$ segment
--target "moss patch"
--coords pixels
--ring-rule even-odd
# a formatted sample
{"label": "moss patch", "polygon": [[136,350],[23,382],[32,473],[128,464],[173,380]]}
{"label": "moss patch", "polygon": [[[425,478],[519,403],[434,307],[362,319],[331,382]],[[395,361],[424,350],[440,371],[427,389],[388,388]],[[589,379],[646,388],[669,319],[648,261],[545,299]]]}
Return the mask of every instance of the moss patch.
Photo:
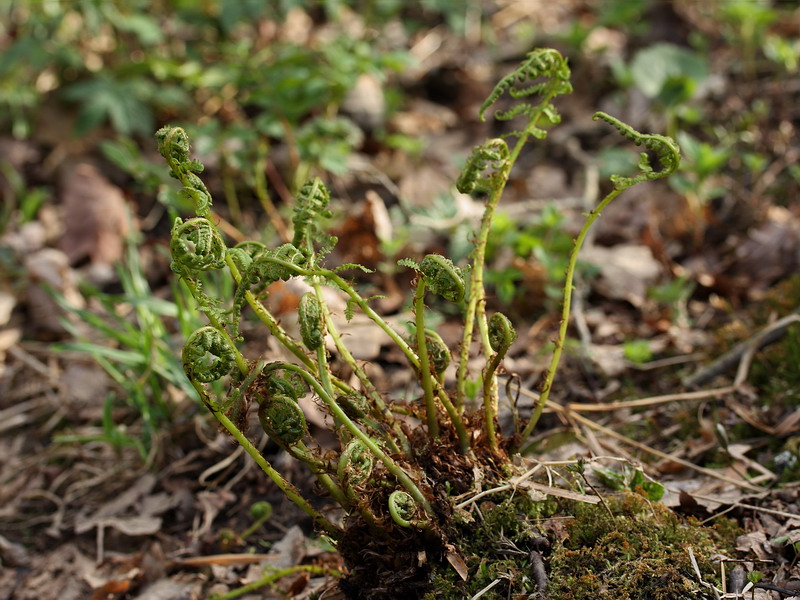
{"label": "moss patch", "polygon": [[[496,584],[481,597],[488,600],[542,598],[553,600],[675,600],[712,598],[711,594],[699,584],[689,558],[688,547],[692,548],[705,581],[718,585],[719,568],[710,559],[715,553],[731,554],[737,529],[731,522],[724,520],[717,526],[703,526],[695,521],[682,519],[663,505],[650,502],[635,494],[607,497],[607,503],[614,517],[601,505],[561,501],[534,502],[523,493],[505,497],[500,504],[481,502],[474,521],[456,525],[460,551],[469,569],[469,579],[465,583],[447,563],[433,568],[432,589],[424,600],[444,600],[468,598],[498,580]],[[538,591],[535,573],[535,553],[543,558],[549,581],[545,592]]]}
{"label": "moss patch", "polygon": [[689,548],[693,551],[705,581],[719,585],[718,577],[719,569],[709,558],[715,554],[732,552],[736,529],[726,520],[716,526],[706,527],[693,520],[684,521],[664,505],[649,502],[635,493],[608,499],[613,518],[602,505],[574,504],[574,517],[567,526],[565,539],[554,548],[551,558],[548,597],[554,600],[576,600],[586,598],[598,600],[681,600],[687,598],[713,598],[710,592],[700,585],[690,561]]}

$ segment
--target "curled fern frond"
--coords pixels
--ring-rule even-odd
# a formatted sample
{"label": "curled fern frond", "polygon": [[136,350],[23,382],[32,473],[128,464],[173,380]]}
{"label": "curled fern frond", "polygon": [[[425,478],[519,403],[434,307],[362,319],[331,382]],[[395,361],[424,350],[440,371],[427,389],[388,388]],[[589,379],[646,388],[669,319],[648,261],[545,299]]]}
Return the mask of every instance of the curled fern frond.
{"label": "curled fern frond", "polygon": [[330,218],[332,214],[328,207],[330,200],[330,193],[319,177],[305,183],[300,190],[296,199],[293,214],[294,233],[292,243],[297,247],[302,247],[306,239],[306,235],[310,227],[316,227],[318,222],[324,218]]}
{"label": "curled fern frond", "polygon": [[225,266],[226,245],[217,230],[206,218],[195,218],[184,221],[177,217],[171,232],[170,249],[172,257],[171,268],[175,273],[195,278],[198,272],[219,269]]}
{"label": "curled fern frond", "polygon": [[235,356],[233,350],[220,332],[215,327],[207,326],[197,330],[189,336],[184,345],[182,353],[182,361],[185,372],[190,379],[202,383],[209,383],[222,377],[231,371],[235,363]]}
{"label": "curled fern frond", "polygon": [[459,302],[463,299],[465,291],[465,283],[461,269],[455,266],[451,260],[438,254],[429,254],[424,257],[419,266],[419,270],[430,291],[452,302]]}
{"label": "curled fern frond", "polygon": [[189,159],[190,145],[188,136],[185,130],[179,127],[165,126],[158,130],[155,135],[157,142],[158,151],[168,162],[171,169],[178,165],[184,168],[176,173],[171,173],[173,177],[180,179],[179,175],[187,171],[197,172],[201,172],[203,168],[202,164],[197,161],[193,161]]}
{"label": "curled fern frond", "polygon": [[242,273],[234,297],[233,307],[234,323],[236,323],[243,307],[246,302],[246,294],[249,290],[256,294],[262,291],[271,284],[280,280],[286,281],[298,274],[290,265],[298,267],[305,267],[308,258],[296,247],[290,243],[286,243],[273,250],[264,250],[256,254],[252,261]]}
{"label": "curled fern frond", "polygon": [[513,99],[517,100],[537,95],[541,97],[539,104],[520,103],[508,110],[495,112],[494,118],[498,120],[509,120],[520,115],[528,116],[529,121],[526,132],[542,139],[547,133],[537,125],[559,122],[560,118],[556,110],[550,103],[555,96],[572,92],[570,77],[571,73],[566,60],[559,52],[553,49],[536,49],[528,54],[526,58],[517,68],[498,83],[479,110],[479,117],[483,122],[486,110],[507,92]]}
{"label": "curled fern frond", "polygon": [[267,392],[271,395],[286,395],[296,400],[308,393],[308,387],[303,378],[296,371],[282,370],[278,370],[270,371],[267,383]]}
{"label": "curled fern frond", "polygon": [[388,505],[391,517],[400,527],[409,528],[414,524],[415,518],[419,512],[413,498],[406,491],[396,490],[389,496]]}
{"label": "curled fern frond", "polygon": [[370,409],[370,402],[365,396],[357,392],[350,393],[337,396],[336,401],[342,408],[347,416],[356,421],[362,418],[368,414]]}
{"label": "curled fern frond", "polygon": [[165,158],[170,169],[170,175],[181,182],[185,188],[179,193],[193,202],[198,216],[208,216],[212,202],[210,194],[200,178],[195,174],[202,172],[204,168],[201,162],[189,158],[190,145],[188,136],[183,128],[166,126],[156,132],[156,138],[160,154]]}
{"label": "curled fern frond", "polygon": [[425,342],[427,349],[431,366],[434,373],[440,376],[447,368],[452,360],[450,350],[438,333],[429,329],[425,329]]}
{"label": "curled fern frond", "polygon": [[298,313],[301,337],[304,343],[309,350],[315,351],[323,345],[325,334],[325,324],[319,300],[313,292],[306,292],[301,298],[298,307]]}
{"label": "curled fern frond", "polygon": [[663,178],[675,172],[679,166],[681,158],[679,145],[670,137],[654,134],[642,134],[618,119],[603,112],[596,112],[593,116],[593,120],[603,120],[617,129],[623,136],[638,146],[643,146],[655,154],[661,167],[659,171],[654,170],[646,153],[641,153],[640,160],[638,164],[640,174],[634,177],[626,177],[612,174],[611,179],[616,189],[623,190],[639,183]]}
{"label": "curled fern frond", "polygon": [[364,444],[361,440],[354,437],[345,447],[340,456],[337,472],[338,477],[341,482],[351,488],[356,487],[364,483],[369,477],[375,465],[375,457]]}
{"label": "curled fern frond", "polygon": [[302,409],[296,401],[291,397],[279,394],[266,397],[258,396],[259,403],[258,418],[263,429],[273,440],[286,445],[295,444],[303,439],[308,433],[307,421]]}
{"label": "curled fern frond", "polygon": [[504,354],[517,338],[517,333],[508,317],[500,313],[494,313],[490,318],[488,324],[489,341],[492,349],[496,352]]}
{"label": "curled fern frond", "polygon": [[[488,192],[496,187],[505,175],[510,167],[508,146],[505,141],[499,138],[487,140],[485,144],[476,146],[467,161],[456,183],[458,191],[465,194],[476,192]],[[491,173],[487,175],[483,173],[491,168]]]}
{"label": "curled fern frond", "polygon": [[238,243],[234,248],[229,249],[228,252],[240,272],[246,271],[248,267],[252,264],[253,260],[257,255],[266,250],[266,246],[258,242],[249,240]]}

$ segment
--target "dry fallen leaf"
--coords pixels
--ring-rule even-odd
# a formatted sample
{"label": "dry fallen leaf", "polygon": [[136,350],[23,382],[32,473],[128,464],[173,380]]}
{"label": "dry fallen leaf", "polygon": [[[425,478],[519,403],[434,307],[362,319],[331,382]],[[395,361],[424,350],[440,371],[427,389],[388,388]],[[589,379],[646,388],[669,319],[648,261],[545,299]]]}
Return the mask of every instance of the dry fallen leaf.
{"label": "dry fallen leaf", "polygon": [[90,262],[90,276],[96,281],[103,282],[113,278],[113,267],[123,256],[124,240],[130,229],[130,218],[123,192],[107,180],[93,164],[79,163],[66,172],[63,179],[62,201],[64,230],[60,243],[61,249],[67,254],[70,264],[74,265],[87,258]]}
{"label": "dry fallen leaf", "polygon": [[636,307],[641,307],[646,300],[648,288],[656,283],[658,277],[662,272],[662,267],[654,257],[651,250],[647,246],[631,244],[620,244],[612,247],[594,246],[582,255],[583,260],[598,267],[601,275],[594,285],[597,291],[609,298],[626,300]]}
{"label": "dry fallen leaf", "polygon": [[469,575],[466,563],[453,546],[448,546],[448,550],[446,557],[449,563],[459,575],[463,581],[467,581]]}

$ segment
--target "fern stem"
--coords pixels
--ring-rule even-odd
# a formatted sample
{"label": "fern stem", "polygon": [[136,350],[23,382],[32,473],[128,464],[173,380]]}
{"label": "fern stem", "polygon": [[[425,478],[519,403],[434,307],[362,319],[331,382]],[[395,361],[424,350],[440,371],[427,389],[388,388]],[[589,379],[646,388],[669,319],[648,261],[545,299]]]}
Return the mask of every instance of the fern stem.
{"label": "fern stem", "polygon": [[367,435],[351,420],[337,403],[325,391],[319,382],[310,374],[300,367],[287,363],[274,363],[267,366],[267,370],[281,369],[295,372],[299,374],[330,409],[334,417],[340,420],[351,433],[360,440],[385,467],[424,509],[430,515],[434,514],[432,507],[410,476],[376,444],[374,440]]}
{"label": "fern stem", "polygon": [[[472,268],[469,292],[469,299],[465,314],[464,328],[457,375],[456,408],[463,410],[466,394],[466,381],[468,373],[468,363],[475,323],[478,320],[484,352],[492,352],[488,340],[488,330],[485,314],[484,268],[486,247],[495,211],[498,205],[512,168],[529,136],[527,131],[522,133],[493,185],[490,196],[486,203],[479,233],[471,256]],[[497,389],[495,383],[492,389]]]}
{"label": "fern stem", "polygon": [[520,444],[524,442],[531,434],[538,422],[551,391],[556,372],[558,368],[566,337],[569,323],[574,274],[580,250],[591,226],[601,214],[605,207],[623,191],[622,189],[614,189],[590,212],[579,234],[575,240],[568,264],[563,292],[563,304],[559,331],[549,368],[546,374],[541,393],[534,410],[520,437]]}
{"label": "fern stem", "polygon": [[383,318],[378,315],[360,295],[355,291],[351,285],[335,272],[327,269],[320,269],[320,270],[304,272],[303,274],[319,274],[329,279],[333,282],[352,299],[355,304],[359,306],[363,312],[385,332],[406,356],[410,364],[416,369],[420,369],[420,361],[418,356],[409,345]]}
{"label": "fern stem", "polygon": [[[361,384],[363,390],[382,413],[385,423],[389,425],[403,448],[406,455],[410,455],[410,445],[406,436],[403,432],[393,413],[389,409],[381,396],[361,366],[355,359],[343,341],[326,303],[321,302],[321,307],[326,323],[327,330],[343,360],[350,366]],[[383,439],[393,452],[401,453],[401,449],[391,437],[385,436]]]}
{"label": "fern stem", "polygon": [[432,377],[425,335],[424,310],[424,298],[426,285],[423,277],[418,277],[414,301],[415,310],[416,339],[418,348],[420,381],[423,388],[429,437],[436,439],[439,435],[439,427],[436,408],[434,399]]}
{"label": "fern stem", "polygon": [[[213,414],[220,423],[253,459],[264,472],[288,498],[313,519],[315,523],[325,530],[328,534],[335,538],[341,534],[341,530],[310,505],[294,486],[281,476],[279,472],[275,470],[244,434],[221,412],[214,410]],[[207,395],[201,384],[192,381],[193,385],[204,399]]]}

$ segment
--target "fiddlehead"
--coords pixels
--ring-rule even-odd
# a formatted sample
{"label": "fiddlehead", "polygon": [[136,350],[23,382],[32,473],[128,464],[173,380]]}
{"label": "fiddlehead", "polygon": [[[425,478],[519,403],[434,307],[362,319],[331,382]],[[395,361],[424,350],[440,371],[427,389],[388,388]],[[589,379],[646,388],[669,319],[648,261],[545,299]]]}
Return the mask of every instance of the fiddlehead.
{"label": "fiddlehead", "polygon": [[219,330],[210,326],[205,326],[195,331],[185,342],[182,353],[183,368],[190,379],[201,383],[209,383],[216,380],[229,373],[235,364],[235,356],[234,351]]}
{"label": "fiddlehead", "polygon": [[298,313],[301,337],[305,346],[310,350],[315,351],[323,346],[325,334],[325,324],[319,300],[313,292],[306,292],[301,298],[298,307]]}
{"label": "fiddlehead", "polygon": [[307,421],[303,412],[297,401],[287,395],[276,394],[266,397],[258,396],[259,406],[258,417],[263,430],[274,440],[287,446],[300,442],[308,433]]}
{"label": "fiddlehead", "polygon": [[566,60],[559,52],[553,49],[538,49],[529,53],[524,61],[511,73],[502,79],[495,87],[490,95],[480,107],[479,117],[483,122],[486,110],[507,92],[512,98],[517,100],[535,95],[541,96],[542,100],[537,104],[522,102],[508,110],[495,112],[494,118],[498,120],[509,120],[519,115],[524,115],[528,117],[529,122],[522,134],[531,134],[538,138],[546,137],[546,132],[538,126],[542,124],[554,124],[560,122],[560,116],[550,102],[555,96],[572,92],[570,77],[571,73]]}
{"label": "fiddlehead", "polygon": [[389,511],[392,518],[398,525],[405,528],[409,528],[414,525],[418,524],[415,519],[419,512],[413,498],[407,493],[400,490],[396,490],[389,496],[388,503]]}
{"label": "fiddlehead", "polygon": [[226,245],[217,230],[207,219],[201,217],[189,219],[185,222],[177,217],[172,229],[170,244],[170,250],[172,258],[171,269],[177,274],[195,278],[198,272],[219,269],[225,266]]}
{"label": "fiddlehead", "polygon": [[189,159],[189,139],[184,129],[177,127],[165,126],[157,131],[156,136],[159,152],[166,160],[170,169],[170,175],[181,182],[184,187],[181,191],[181,195],[188,198],[194,203],[196,212],[199,216],[208,217],[212,201],[210,194],[202,181],[196,174],[202,172],[204,168],[201,162]]}
{"label": "fiddlehead", "polygon": [[[319,177],[305,183],[300,190],[296,199],[293,214],[294,233],[292,242],[297,248],[305,247],[307,236],[316,234],[319,230],[317,223],[324,218],[330,218],[332,214],[328,207],[330,200],[330,193]],[[312,248],[305,248],[310,252]]]}
{"label": "fiddlehead", "polygon": [[253,241],[244,241],[239,243],[233,248],[229,249],[228,253],[231,257],[240,273],[246,271],[252,263],[255,257],[266,250],[266,246],[261,243]]}
{"label": "fiddlehead", "polygon": [[255,295],[261,292],[274,282],[281,280],[288,280],[298,274],[293,267],[302,268],[306,266],[307,258],[294,244],[286,243],[273,250],[264,250],[256,254],[245,270],[241,272],[241,277],[234,295],[233,310],[234,329],[238,323],[238,318],[247,300],[247,292],[252,291]]}
{"label": "fiddlehead", "polygon": [[517,334],[511,322],[506,316],[501,313],[494,313],[489,320],[489,340],[492,349],[499,354],[504,355],[513,342],[517,339]]}
{"label": "fiddlehead", "polygon": [[485,419],[485,425],[488,443],[491,449],[496,452],[498,449],[494,422],[497,412],[498,397],[494,381],[495,373],[511,345],[516,340],[517,334],[510,320],[501,313],[493,313],[488,322],[488,333],[489,345],[495,353],[488,361],[483,374],[483,396]]}
{"label": "fiddlehead", "polygon": [[[456,187],[459,192],[466,194],[476,192],[487,193],[501,185],[506,178],[511,165],[509,158],[511,154],[505,141],[499,138],[488,140],[484,145],[475,146],[462,171],[456,182]],[[491,173],[484,176],[484,172],[491,168]]]}
{"label": "fiddlehead", "polygon": [[308,393],[308,388],[303,378],[294,371],[275,370],[270,372],[267,381],[267,393],[271,395],[285,395],[290,397],[296,401],[297,400]]}
{"label": "fiddlehead", "polygon": [[450,350],[438,333],[430,329],[425,329],[425,343],[429,358],[432,370],[437,376],[441,377],[451,362],[451,355]]}
{"label": "fiddlehead", "polygon": [[654,134],[642,134],[623,122],[603,112],[596,112],[593,116],[593,120],[602,120],[613,126],[626,138],[638,146],[642,146],[655,153],[661,168],[658,172],[653,169],[647,153],[641,153],[638,167],[641,173],[634,177],[625,177],[615,174],[610,177],[616,189],[623,190],[639,183],[663,178],[675,172],[680,164],[681,157],[678,145],[671,137]]}
{"label": "fiddlehead", "polygon": [[449,301],[456,303],[463,299],[465,290],[465,284],[462,270],[454,265],[450,259],[437,254],[430,254],[425,256],[419,265],[419,270],[428,288],[434,293]]}
{"label": "fiddlehead", "polygon": [[374,456],[361,440],[354,438],[346,445],[339,458],[337,473],[339,479],[342,484],[351,489],[360,485],[367,481],[374,467],[376,458]]}
{"label": "fiddlehead", "polygon": [[541,388],[541,393],[532,414],[520,435],[520,440],[525,440],[532,432],[539,420],[550,394],[563,350],[568,328],[573,287],[573,278],[580,250],[592,225],[611,202],[626,189],[641,182],[658,179],[669,175],[677,169],[680,163],[680,148],[670,137],[653,134],[642,134],[615,118],[598,111],[593,118],[603,120],[615,127],[624,137],[656,153],[658,159],[661,164],[661,170],[654,172],[646,153],[642,153],[639,163],[640,174],[634,177],[624,177],[617,175],[610,177],[615,186],[596,207],[588,213],[583,226],[575,239],[566,272],[563,293],[563,301],[561,322],[552,357]]}
{"label": "fiddlehead", "polygon": [[352,393],[340,395],[336,397],[336,401],[344,411],[346,415],[352,419],[358,421],[370,413],[370,403],[367,397],[357,392]]}

